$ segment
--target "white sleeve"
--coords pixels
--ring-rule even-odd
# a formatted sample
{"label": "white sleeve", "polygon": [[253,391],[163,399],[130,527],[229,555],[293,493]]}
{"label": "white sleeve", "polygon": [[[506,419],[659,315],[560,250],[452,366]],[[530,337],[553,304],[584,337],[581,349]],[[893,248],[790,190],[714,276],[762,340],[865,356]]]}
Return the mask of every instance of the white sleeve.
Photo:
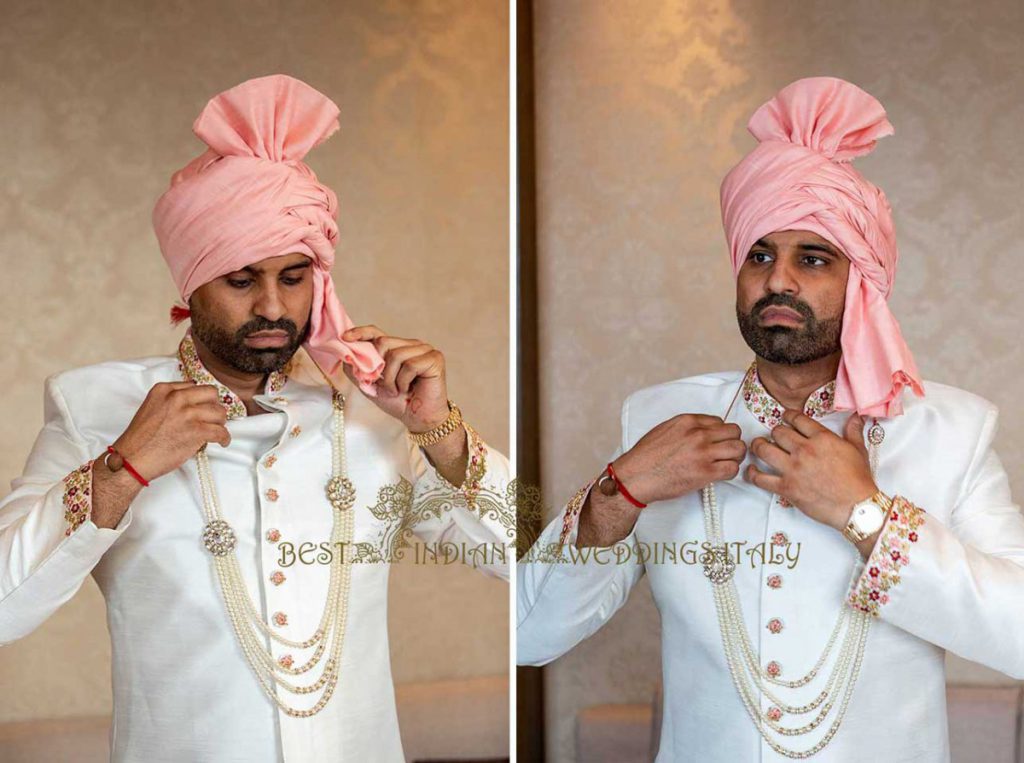
{"label": "white sleeve", "polygon": [[[590,490],[596,482],[596,477],[579,489],[543,531],[537,540],[517,565],[517,663],[525,665],[543,665],[561,656],[602,627],[626,601],[632,589],[645,572],[638,549],[634,526],[626,537],[611,547],[575,548],[579,514]],[[622,406],[622,442],[608,461],[613,461],[629,447],[626,441],[629,399]]]}
{"label": "white sleeve", "polygon": [[92,456],[84,439],[75,428],[64,398],[54,377],[46,379],[44,399],[44,426],[37,437],[22,474],[12,482],[12,492],[0,501],[0,644],[6,644],[29,634],[75,594],[102,556],[131,523],[130,507],[115,529],[99,528],[91,521]]}
{"label": "white sleeve", "polygon": [[948,524],[898,495],[873,549],[848,595],[848,603],[964,658],[987,666],[1018,679],[1024,679],[1024,517],[1011,497],[1007,475],[992,446],[999,414],[993,406],[987,413],[976,437],[978,443]]}
{"label": "white sleeve", "polygon": [[471,425],[465,424],[469,456],[462,486],[455,487],[431,464],[424,450],[409,439],[411,466],[413,478],[410,512],[406,527],[426,544],[429,553],[450,554],[488,575],[508,580],[511,558],[514,554],[515,526],[515,506],[510,464],[505,456],[489,447]]}

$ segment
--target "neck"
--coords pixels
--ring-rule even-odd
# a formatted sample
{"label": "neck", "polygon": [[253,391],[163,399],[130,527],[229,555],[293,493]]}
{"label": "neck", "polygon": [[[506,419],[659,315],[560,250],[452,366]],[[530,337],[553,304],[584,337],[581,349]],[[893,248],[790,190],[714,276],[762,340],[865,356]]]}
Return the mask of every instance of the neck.
{"label": "neck", "polygon": [[810,394],[836,377],[842,352],[838,352],[817,360],[797,365],[789,365],[771,362],[757,357],[757,371],[761,382],[773,398],[789,409],[802,411]]}
{"label": "neck", "polygon": [[200,360],[208,371],[222,384],[234,393],[244,404],[248,415],[258,415],[267,411],[253,401],[254,396],[263,392],[266,383],[267,373],[261,373],[253,374],[241,372],[225,364],[206,348],[200,340],[193,335],[193,341]]}

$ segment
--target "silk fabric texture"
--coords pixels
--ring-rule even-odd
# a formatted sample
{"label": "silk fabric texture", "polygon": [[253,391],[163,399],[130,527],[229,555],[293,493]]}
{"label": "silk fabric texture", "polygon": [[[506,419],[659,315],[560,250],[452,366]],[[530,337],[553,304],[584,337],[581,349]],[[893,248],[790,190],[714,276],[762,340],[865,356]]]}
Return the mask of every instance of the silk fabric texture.
{"label": "silk fabric texture", "polygon": [[760,143],[729,172],[721,185],[721,212],[735,277],[753,244],[761,237],[780,230],[806,230],[817,234],[841,249],[851,262],[847,285],[841,337],[842,356],[837,374],[835,407],[869,416],[890,417],[902,414],[901,391],[908,386],[920,397],[925,392],[915,362],[887,302],[893,287],[898,256],[891,208],[883,192],[860,175],[849,162],[872,151],[880,138],[894,133],[881,104],[873,97],[849,82],[827,76],[802,79],[787,86],[752,115],[747,128]]}
{"label": "silk fabric texture", "polygon": [[311,149],[328,139],[339,128],[337,104],[304,82],[279,73],[246,81],[211,98],[193,124],[193,131],[209,148],[173,175],[170,188],[157,200],[151,220],[162,252],[182,299],[186,302],[197,288],[219,277],[270,257],[298,252],[312,258],[313,297],[309,336],[303,347],[324,372],[332,377],[343,363],[349,365],[362,391],[372,396],[377,393],[373,383],[382,373],[384,361],[371,342],[342,340],[341,335],[354,325],[336,294],[330,271],[336,254],[338,198],[302,160]]}

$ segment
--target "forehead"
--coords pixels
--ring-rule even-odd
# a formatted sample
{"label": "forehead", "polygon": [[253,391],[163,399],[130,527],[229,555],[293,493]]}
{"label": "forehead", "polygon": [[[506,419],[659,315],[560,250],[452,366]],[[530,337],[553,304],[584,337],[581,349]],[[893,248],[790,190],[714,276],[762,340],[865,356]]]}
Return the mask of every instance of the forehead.
{"label": "forehead", "polygon": [[761,237],[760,241],[774,246],[781,249],[809,247],[822,248],[833,251],[838,254],[846,254],[836,245],[815,232],[804,230],[783,230],[773,232]]}
{"label": "forehead", "polygon": [[262,259],[262,260],[251,263],[233,272],[240,272],[244,271],[256,273],[274,273],[289,268],[298,266],[309,265],[312,261],[310,257],[300,252],[296,252]]}

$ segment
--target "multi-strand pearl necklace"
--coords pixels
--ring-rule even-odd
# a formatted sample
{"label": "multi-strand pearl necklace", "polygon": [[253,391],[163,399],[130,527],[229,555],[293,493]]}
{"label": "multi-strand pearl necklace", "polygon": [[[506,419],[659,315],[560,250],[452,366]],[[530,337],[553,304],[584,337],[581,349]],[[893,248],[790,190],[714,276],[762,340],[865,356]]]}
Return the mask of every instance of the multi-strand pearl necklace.
{"label": "multi-strand pearl necklace", "polygon": [[[706,535],[711,547],[702,557],[705,574],[711,582],[725,657],[734,684],[748,713],[762,737],[780,755],[796,759],[809,758],[821,750],[832,740],[844,718],[861,666],[870,623],[868,614],[843,606],[834,628],[820,657],[806,674],[793,680],[783,680],[760,666],[743,617],[733,576],[736,566],[724,541],[714,484],[710,483],[701,490]],[[799,706],[787,704],[769,687],[800,688],[816,679],[845,627],[845,632],[838,656],[823,689],[810,702]],[[799,736],[817,729],[836,706],[837,698],[839,702],[835,718],[819,742],[808,749],[800,751],[787,748],[771,736],[771,731],[783,736]],[[879,447],[884,439],[884,430],[876,420],[868,432],[869,460],[872,473],[876,470]],[[785,727],[779,722],[783,714],[804,715],[817,711],[816,716],[800,727]],[[774,705],[766,714],[761,711],[758,693],[763,693]],[[851,577],[851,585],[858,568],[855,563]]]}
{"label": "multi-strand pearl necklace", "polygon": [[[235,553],[236,537],[232,527],[222,518],[204,444],[195,457],[199,476],[206,524],[202,541],[212,555],[227,611],[244,654],[264,691],[287,714],[294,717],[310,717],[323,709],[331,697],[338,681],[341,654],[347,619],[351,569],[341,553],[335,553],[331,560],[328,592],[321,620],[311,637],[302,641],[290,640],[274,632],[264,620],[248,591]],[[344,432],[344,395],[333,389],[332,475],[325,488],[333,510],[331,548],[344,550],[353,538],[355,489],[348,477]],[[299,665],[276,661],[264,642],[265,636],[292,649],[315,649],[307,661]],[[278,686],[293,694],[304,695],[323,689],[322,695],[310,709],[301,710],[288,706],[278,694]],[[318,666],[330,643],[330,649],[320,677],[312,684],[297,686],[280,676],[302,675]]]}

